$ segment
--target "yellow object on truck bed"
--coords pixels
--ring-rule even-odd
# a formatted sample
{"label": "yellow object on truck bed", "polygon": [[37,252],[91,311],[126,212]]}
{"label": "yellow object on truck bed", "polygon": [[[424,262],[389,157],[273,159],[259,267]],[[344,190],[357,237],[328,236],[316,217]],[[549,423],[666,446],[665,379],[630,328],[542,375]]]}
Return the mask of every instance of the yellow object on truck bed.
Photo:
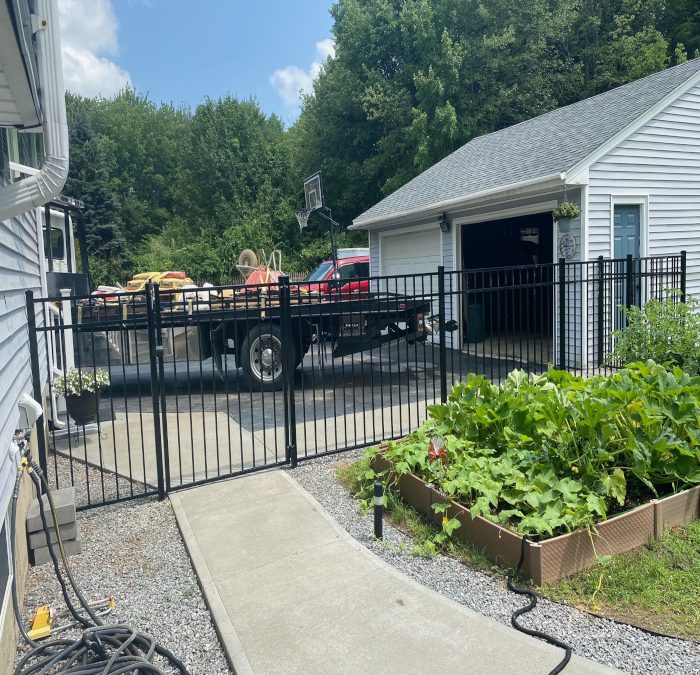
{"label": "yellow object on truck bed", "polygon": [[168,271],[166,272],[147,272],[136,274],[132,278],[127,284],[127,290],[131,292],[138,292],[144,290],[146,283],[150,282],[159,284],[161,290],[171,290],[183,288],[185,286],[193,285],[192,279],[186,276],[185,272],[179,271]]}

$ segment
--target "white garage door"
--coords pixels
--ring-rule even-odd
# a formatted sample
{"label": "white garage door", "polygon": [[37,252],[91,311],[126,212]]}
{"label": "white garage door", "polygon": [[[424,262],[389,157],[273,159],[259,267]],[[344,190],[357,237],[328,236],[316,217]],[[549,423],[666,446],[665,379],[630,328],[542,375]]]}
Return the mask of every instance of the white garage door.
{"label": "white garage door", "polygon": [[437,293],[438,289],[437,269],[441,262],[441,233],[438,227],[428,229],[381,237],[380,246],[381,274],[385,276],[402,275],[413,275],[406,278],[386,279],[382,285],[384,291],[429,299],[433,306],[432,314],[438,311]]}
{"label": "white garage door", "polygon": [[421,274],[437,272],[437,268],[441,263],[441,233],[438,227],[428,229],[381,237],[380,244],[381,275]]}

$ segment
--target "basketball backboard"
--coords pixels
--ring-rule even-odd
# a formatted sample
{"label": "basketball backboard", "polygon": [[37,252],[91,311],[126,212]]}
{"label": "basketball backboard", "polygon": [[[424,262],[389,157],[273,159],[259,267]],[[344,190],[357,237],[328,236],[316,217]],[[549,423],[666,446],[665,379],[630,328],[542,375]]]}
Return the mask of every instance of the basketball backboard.
{"label": "basketball backboard", "polygon": [[310,211],[314,211],[324,208],[324,202],[322,186],[321,172],[319,171],[307,178],[304,182],[305,206]]}

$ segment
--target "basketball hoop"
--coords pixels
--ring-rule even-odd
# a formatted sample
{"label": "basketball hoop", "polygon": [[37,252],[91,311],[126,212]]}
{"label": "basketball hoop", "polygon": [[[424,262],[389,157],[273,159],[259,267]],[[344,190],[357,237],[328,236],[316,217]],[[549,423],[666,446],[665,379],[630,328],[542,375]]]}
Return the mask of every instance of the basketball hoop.
{"label": "basketball hoop", "polygon": [[300,232],[307,226],[308,220],[313,210],[308,208],[304,208],[296,212],[296,217],[300,227]]}

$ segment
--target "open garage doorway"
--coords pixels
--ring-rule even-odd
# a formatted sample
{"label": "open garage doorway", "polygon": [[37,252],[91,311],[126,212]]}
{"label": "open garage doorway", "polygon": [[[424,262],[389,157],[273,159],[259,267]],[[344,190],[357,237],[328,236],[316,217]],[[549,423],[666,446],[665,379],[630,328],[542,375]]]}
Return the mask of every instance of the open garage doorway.
{"label": "open garage doorway", "polygon": [[550,211],[503,219],[461,225],[462,299],[462,346],[469,353],[511,359],[514,367],[544,366],[553,359],[554,288],[553,231],[552,213]]}

